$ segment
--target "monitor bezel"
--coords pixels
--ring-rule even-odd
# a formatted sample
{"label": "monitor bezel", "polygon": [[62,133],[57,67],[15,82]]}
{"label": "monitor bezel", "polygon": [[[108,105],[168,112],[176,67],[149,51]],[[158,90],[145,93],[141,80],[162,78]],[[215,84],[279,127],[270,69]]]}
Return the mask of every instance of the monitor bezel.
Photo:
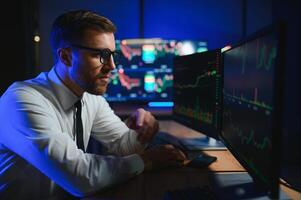
{"label": "monitor bezel", "polygon": [[[222,93],[222,89],[220,95],[219,108],[218,113],[219,111],[218,124],[216,130],[208,132],[209,131],[204,128],[202,129],[193,122],[193,123],[184,119],[176,113],[174,111],[174,107],[172,110],[172,119],[175,121],[180,123],[201,133],[209,137],[213,138],[217,140],[220,140],[220,136],[221,126],[222,106],[223,102],[222,100],[223,98]],[[218,49],[212,49],[205,52],[196,53],[188,55],[182,56],[184,57],[189,56],[193,56],[196,54],[204,54],[210,52],[219,53],[219,61],[221,85],[220,86],[221,90],[223,87],[223,75],[222,56],[221,49],[217,48]],[[175,103],[174,99],[173,98],[174,105]],[[174,61],[176,58],[175,56]],[[174,98],[174,94],[173,97]]]}
{"label": "monitor bezel", "polygon": [[[266,185],[260,181],[260,178],[258,177],[241,157],[239,154],[223,136],[222,132],[223,130],[223,118],[222,123],[220,135],[220,139],[239,162],[247,171],[253,179],[253,181],[261,186],[263,190],[267,191],[269,196],[273,199],[277,199],[279,196],[279,185],[281,153],[282,124],[283,86],[284,68],[285,62],[284,64],[285,32],[285,24],[282,22],[278,22],[268,26],[267,26],[256,32],[252,34],[244,40],[241,41],[227,50],[222,53],[222,67],[225,72],[224,60],[225,54],[230,51],[245,44],[261,37],[267,36],[271,34],[275,34],[278,39],[277,48],[277,54],[275,62],[275,67],[273,79],[274,88],[273,89],[273,101],[274,109],[271,121],[272,126],[271,131],[273,132],[271,140],[272,142],[272,156],[270,170],[272,178],[270,182],[270,185]],[[222,110],[224,105],[224,97],[222,103]],[[223,78],[223,86],[225,80]]]}

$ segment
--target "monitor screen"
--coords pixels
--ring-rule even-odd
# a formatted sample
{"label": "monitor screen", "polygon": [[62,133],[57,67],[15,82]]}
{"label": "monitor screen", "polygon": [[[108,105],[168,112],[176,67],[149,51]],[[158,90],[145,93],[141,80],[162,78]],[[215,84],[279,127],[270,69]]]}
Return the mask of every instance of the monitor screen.
{"label": "monitor screen", "polygon": [[279,46],[281,43],[279,28],[273,26],[262,30],[238,45],[223,53],[224,86],[223,93],[223,113],[221,137],[223,141],[237,159],[247,170],[255,182],[259,183],[270,195],[278,195],[279,162],[280,150],[279,139],[281,134],[280,119],[280,104],[281,80],[278,76],[283,67],[281,63],[282,54]]}
{"label": "monitor screen", "polygon": [[[139,102],[152,103],[150,102],[172,103],[173,87],[173,57],[177,55],[185,55],[197,52],[206,51],[207,49],[207,43],[204,41],[180,40],[168,40],[158,39],[136,39],[116,40],[116,50],[118,50],[121,55],[115,69],[112,73],[111,79],[107,91],[104,96],[109,102]],[[169,106],[173,104],[165,104]]]}
{"label": "monitor screen", "polygon": [[185,56],[179,56],[174,58],[174,100],[173,115],[175,120],[196,130],[201,132],[210,137],[218,139],[220,129],[221,109],[222,83],[221,76],[222,72],[221,67],[221,50],[217,49]]}

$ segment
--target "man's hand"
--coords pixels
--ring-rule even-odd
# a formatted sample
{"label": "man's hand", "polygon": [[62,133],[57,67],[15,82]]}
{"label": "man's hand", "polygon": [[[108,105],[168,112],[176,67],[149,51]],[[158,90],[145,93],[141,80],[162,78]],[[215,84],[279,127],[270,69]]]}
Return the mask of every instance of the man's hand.
{"label": "man's hand", "polygon": [[159,129],[159,124],[158,122],[151,113],[141,108],[139,108],[135,113],[128,118],[125,122],[128,127],[135,130],[138,134],[137,140],[144,144],[150,141],[158,131]]}
{"label": "man's hand", "polygon": [[160,145],[146,150],[141,154],[140,155],[144,162],[145,166],[145,171],[155,170],[158,169],[168,167],[175,167],[184,166],[187,159],[184,153],[180,150],[171,145]]}

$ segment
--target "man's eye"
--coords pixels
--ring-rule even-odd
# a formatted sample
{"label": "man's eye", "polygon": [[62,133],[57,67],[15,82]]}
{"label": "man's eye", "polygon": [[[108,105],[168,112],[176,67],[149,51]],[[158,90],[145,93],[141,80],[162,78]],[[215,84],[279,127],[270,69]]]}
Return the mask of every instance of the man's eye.
{"label": "man's eye", "polygon": [[101,53],[101,57],[105,58],[109,58],[111,54],[111,51],[108,49],[104,49]]}

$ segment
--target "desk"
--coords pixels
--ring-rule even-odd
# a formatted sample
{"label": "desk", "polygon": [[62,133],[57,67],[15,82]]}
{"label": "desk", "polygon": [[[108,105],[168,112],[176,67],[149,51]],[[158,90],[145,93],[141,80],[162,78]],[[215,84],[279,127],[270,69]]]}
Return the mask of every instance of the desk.
{"label": "desk", "polygon": [[[209,150],[203,152],[209,155],[217,156],[217,161],[211,164],[208,168],[196,169],[185,167],[181,168],[165,169],[149,172],[145,172],[123,184],[111,188],[105,191],[88,198],[83,198],[86,200],[99,200],[103,199],[110,200],[158,200],[162,200],[164,193],[169,190],[184,189],[190,187],[202,186],[208,184],[210,175],[218,173],[238,173],[245,172],[245,170],[228,150]],[[161,131],[169,132],[170,133],[177,137],[199,137],[200,133],[197,132],[172,121],[161,121],[160,123]],[[281,188],[293,199],[301,199],[301,193],[295,191],[281,184]]]}

